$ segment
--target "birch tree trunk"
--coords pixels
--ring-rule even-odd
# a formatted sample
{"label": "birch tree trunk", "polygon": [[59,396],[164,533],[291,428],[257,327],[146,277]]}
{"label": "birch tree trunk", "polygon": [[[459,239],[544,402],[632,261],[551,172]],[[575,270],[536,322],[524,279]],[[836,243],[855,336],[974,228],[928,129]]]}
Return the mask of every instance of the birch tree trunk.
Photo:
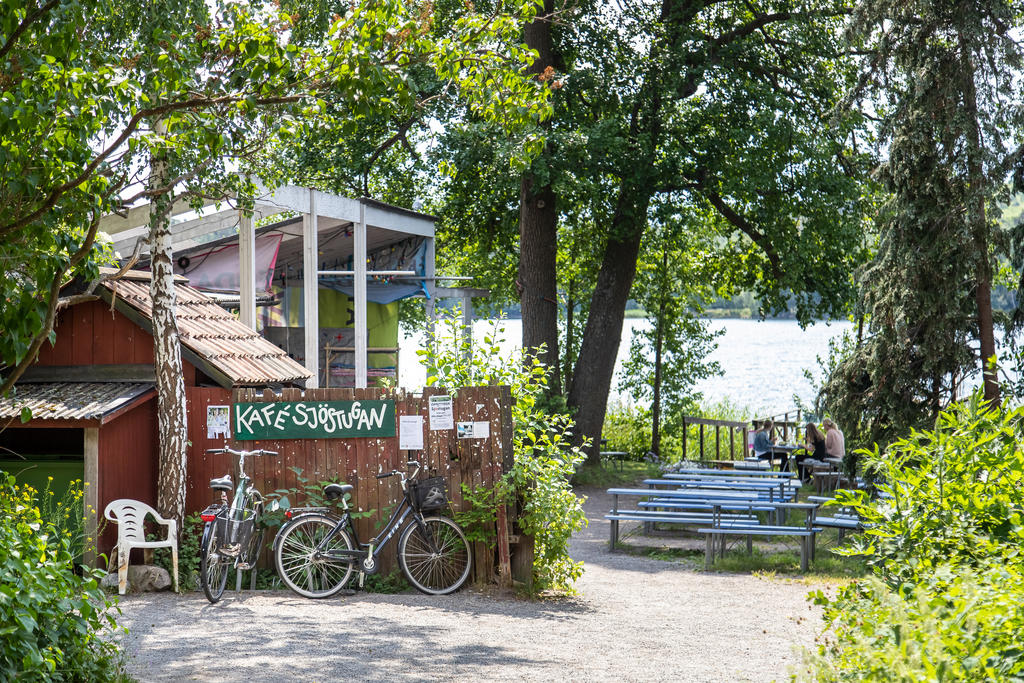
{"label": "birch tree trunk", "polygon": [[[152,308],[159,442],[157,507],[161,515],[176,519],[181,530],[184,516],[186,486],[186,464],[187,418],[179,335],[175,316],[176,294],[174,289],[170,213],[173,203],[173,191],[156,194],[151,201],[149,242],[152,274],[150,289]],[[170,177],[166,156],[161,154],[153,154],[149,186],[152,191],[163,187]],[[164,132],[159,122],[153,127],[156,132]]]}

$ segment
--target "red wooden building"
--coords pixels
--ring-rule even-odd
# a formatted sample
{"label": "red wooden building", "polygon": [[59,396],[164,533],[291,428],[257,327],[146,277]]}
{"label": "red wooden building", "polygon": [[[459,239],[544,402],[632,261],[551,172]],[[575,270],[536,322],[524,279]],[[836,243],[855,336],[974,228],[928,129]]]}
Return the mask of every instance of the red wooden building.
{"label": "red wooden building", "polygon": [[[104,283],[98,289],[99,298],[62,311],[56,321],[56,344],[44,346],[37,361],[18,383],[13,397],[0,402],[0,468],[14,472],[19,479],[39,484],[52,475],[56,486],[78,477],[84,479],[86,520],[93,527],[109,501],[126,496],[155,506],[157,473],[157,419],[149,273],[131,271],[121,279]],[[186,393],[194,388],[289,387],[310,377],[308,371],[206,296],[177,278],[177,309]],[[106,530],[97,546],[100,552],[108,552],[117,537],[113,529]],[[32,419],[24,424],[20,419],[23,406],[32,409]]]}

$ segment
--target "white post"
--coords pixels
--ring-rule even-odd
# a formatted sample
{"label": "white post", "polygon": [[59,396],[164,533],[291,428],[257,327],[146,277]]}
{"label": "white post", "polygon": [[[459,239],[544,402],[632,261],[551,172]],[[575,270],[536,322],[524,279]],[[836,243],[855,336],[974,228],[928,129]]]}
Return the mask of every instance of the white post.
{"label": "white post", "polygon": [[355,387],[364,389],[367,385],[367,356],[368,340],[367,336],[366,267],[366,235],[365,206],[360,199],[359,218],[359,223],[354,226],[353,235],[353,260],[354,282],[353,288],[355,317],[354,324],[354,341]]}
{"label": "white post", "polygon": [[255,261],[255,232],[251,215],[247,215],[243,210],[239,210],[239,245],[240,273],[239,287],[240,305],[240,318],[241,322],[252,329],[256,329]]}
{"label": "white post", "polygon": [[465,292],[462,297],[462,312],[463,320],[462,322],[467,343],[466,358],[468,360],[472,358],[473,350],[473,327],[474,313],[471,295]]}
{"label": "white post", "polygon": [[309,213],[303,216],[303,296],[304,344],[305,366],[313,376],[306,382],[306,388],[317,388],[319,384],[319,325],[318,302],[318,278],[319,262],[318,255],[317,210],[314,190],[309,189]]}

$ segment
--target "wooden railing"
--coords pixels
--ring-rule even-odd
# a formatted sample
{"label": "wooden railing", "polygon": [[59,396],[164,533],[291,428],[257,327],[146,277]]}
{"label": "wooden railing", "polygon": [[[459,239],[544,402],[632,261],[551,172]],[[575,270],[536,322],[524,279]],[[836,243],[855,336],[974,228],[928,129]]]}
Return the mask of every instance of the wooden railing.
{"label": "wooden railing", "polygon": [[[746,456],[748,423],[736,421],[716,420],[712,419],[684,416],[683,421],[684,426],[682,444],[683,460],[723,460],[723,447],[722,430],[726,432],[727,460],[741,460]],[[696,426],[698,450],[688,449],[690,426]],[[711,436],[709,428],[713,428],[713,438],[714,442],[713,453],[708,447],[706,436]]]}
{"label": "wooden railing", "polygon": [[[766,417],[755,421],[762,423],[764,419],[772,419],[777,435],[777,430],[781,429],[781,438],[783,443],[797,443],[802,441],[804,429],[804,420],[812,416],[804,413],[799,407],[793,411]],[[792,439],[789,437],[792,433]]]}
{"label": "wooden railing", "polygon": [[784,443],[798,443],[802,441],[804,429],[804,418],[811,417],[798,408],[793,411],[771,416],[761,417],[750,422],[733,421],[684,416],[683,421],[682,456],[684,460],[695,460],[707,462],[741,460],[748,455],[748,433],[756,430],[757,426],[765,419],[771,419],[774,424],[774,436]]}

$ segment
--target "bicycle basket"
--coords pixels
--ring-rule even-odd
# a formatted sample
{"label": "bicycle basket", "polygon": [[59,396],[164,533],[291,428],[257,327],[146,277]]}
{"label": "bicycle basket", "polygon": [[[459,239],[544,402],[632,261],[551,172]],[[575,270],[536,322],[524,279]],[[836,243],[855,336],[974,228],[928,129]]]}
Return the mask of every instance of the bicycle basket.
{"label": "bicycle basket", "polygon": [[410,482],[411,494],[411,501],[414,508],[420,511],[433,511],[443,508],[448,504],[446,482],[443,477],[432,477],[420,481]]}
{"label": "bicycle basket", "polygon": [[247,543],[254,530],[255,522],[255,517],[252,510],[241,510],[241,519],[233,519],[231,509],[226,509],[217,515],[217,535],[222,552],[226,550],[232,550],[236,552]]}

